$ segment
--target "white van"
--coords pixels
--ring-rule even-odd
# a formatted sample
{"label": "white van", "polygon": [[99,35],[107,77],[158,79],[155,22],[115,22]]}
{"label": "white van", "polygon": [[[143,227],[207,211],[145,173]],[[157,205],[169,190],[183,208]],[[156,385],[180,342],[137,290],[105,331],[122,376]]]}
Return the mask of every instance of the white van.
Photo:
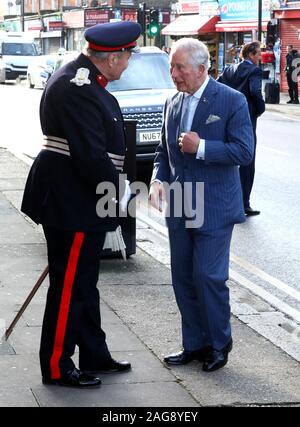
{"label": "white van", "polygon": [[4,61],[6,65],[5,70],[5,80],[13,80],[19,78],[26,78],[27,70],[28,65],[32,57],[39,55],[39,53],[32,37],[26,33],[6,32],[0,33],[0,56]]}

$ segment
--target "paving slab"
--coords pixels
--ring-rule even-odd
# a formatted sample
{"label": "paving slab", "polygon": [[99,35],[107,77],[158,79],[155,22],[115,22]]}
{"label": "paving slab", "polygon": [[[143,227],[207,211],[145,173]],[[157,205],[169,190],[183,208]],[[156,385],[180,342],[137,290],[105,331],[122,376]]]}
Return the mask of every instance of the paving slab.
{"label": "paving slab", "polygon": [[0,392],[0,407],[36,407],[41,406],[37,402],[34,395],[32,391],[29,387],[24,387],[17,386],[19,387],[1,387]]}
{"label": "paving slab", "polygon": [[199,407],[198,403],[187,392],[183,393],[182,387],[178,384],[174,382],[161,382],[157,381],[154,383],[130,384],[122,384],[122,387],[114,385],[103,385],[97,390],[72,390],[72,393],[67,393],[64,387],[42,386],[33,388],[33,392],[38,402],[39,406],[46,407],[119,407],[161,407],[165,408],[170,407]]}

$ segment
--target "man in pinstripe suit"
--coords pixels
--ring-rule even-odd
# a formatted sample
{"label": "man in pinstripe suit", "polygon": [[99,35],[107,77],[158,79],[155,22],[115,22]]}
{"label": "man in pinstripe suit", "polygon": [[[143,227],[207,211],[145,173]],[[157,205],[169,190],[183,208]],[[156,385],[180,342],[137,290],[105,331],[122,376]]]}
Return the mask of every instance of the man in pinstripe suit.
{"label": "man in pinstripe suit", "polygon": [[[234,224],[244,222],[245,218],[238,166],[250,163],[253,155],[253,133],[246,100],[242,94],[215,81],[208,77],[209,54],[205,45],[198,40],[185,38],[174,43],[170,53],[171,74],[179,92],[166,101],[161,142],[157,150],[149,195],[150,203],[159,210],[168,198],[168,210],[167,221],[170,243],[172,280],[175,294],[182,320],[182,338],[183,350],[165,357],[165,363],[172,365],[182,365],[198,359],[203,362],[202,369],[207,372],[219,369],[227,363],[228,354],[232,347],[230,316],[229,291],[226,285],[228,277],[230,242]],[[183,205],[189,204],[191,208],[184,207],[182,216],[178,215],[178,200],[183,200]],[[165,190],[175,183],[177,184],[175,192]],[[199,205],[197,199],[203,200],[200,211],[194,207]],[[180,187],[184,195],[177,192]],[[204,187],[196,186],[202,182]]]}

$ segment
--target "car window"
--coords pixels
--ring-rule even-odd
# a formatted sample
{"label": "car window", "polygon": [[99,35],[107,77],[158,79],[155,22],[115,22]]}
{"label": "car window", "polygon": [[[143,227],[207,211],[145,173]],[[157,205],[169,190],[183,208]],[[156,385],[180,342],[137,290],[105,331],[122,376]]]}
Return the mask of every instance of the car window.
{"label": "car window", "polygon": [[174,84],[171,78],[169,70],[169,58],[167,54],[154,54],[150,53],[144,54],[134,53],[131,57],[127,68],[123,73],[120,79],[109,83],[107,89],[112,92],[117,91],[152,89],[170,89],[174,88]]}
{"label": "car window", "polygon": [[37,51],[36,46],[32,43],[9,43],[3,42],[2,47],[2,54],[5,55],[10,55],[29,56],[33,56],[37,55]]}

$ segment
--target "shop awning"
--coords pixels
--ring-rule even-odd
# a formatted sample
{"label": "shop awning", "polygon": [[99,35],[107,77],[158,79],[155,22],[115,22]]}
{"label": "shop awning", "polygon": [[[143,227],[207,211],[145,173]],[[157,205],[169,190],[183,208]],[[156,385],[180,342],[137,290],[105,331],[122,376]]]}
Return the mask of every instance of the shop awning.
{"label": "shop awning", "polygon": [[207,17],[209,16],[189,15],[182,15],[177,18],[168,25],[162,30],[162,34],[165,35],[182,36],[204,34],[204,33],[215,32],[215,25],[219,20],[219,16]]}
{"label": "shop awning", "polygon": [[[238,21],[220,21],[216,24],[215,29],[216,27],[216,32],[241,32],[250,31],[254,29],[258,30],[258,22],[256,21],[242,21],[244,22]],[[262,21],[262,31],[266,31],[267,27],[268,21]]]}

